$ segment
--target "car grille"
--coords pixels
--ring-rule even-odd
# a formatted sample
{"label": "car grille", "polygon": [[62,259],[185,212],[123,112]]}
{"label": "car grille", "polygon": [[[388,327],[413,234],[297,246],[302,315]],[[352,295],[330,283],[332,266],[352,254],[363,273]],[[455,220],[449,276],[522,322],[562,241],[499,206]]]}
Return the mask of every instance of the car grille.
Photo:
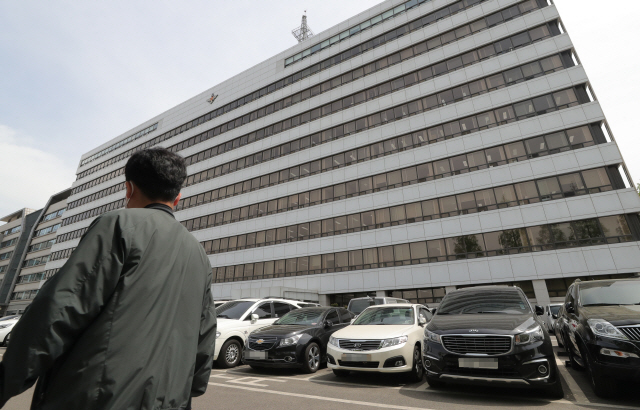
{"label": "car grille", "polygon": [[461,354],[474,354],[497,355],[509,352],[511,349],[512,338],[508,336],[445,336],[442,336],[442,338],[445,348],[451,352]]}
{"label": "car grille", "polygon": [[367,368],[378,368],[379,364],[379,362],[360,362],[346,361],[338,360],[339,365],[342,366],[346,367]]}
{"label": "car grille", "polygon": [[357,340],[339,339],[339,344],[340,348],[349,350],[360,351],[371,350],[375,350],[379,349],[381,344],[381,340]]}
{"label": "car grille", "polygon": [[[278,339],[277,337],[249,337],[249,348],[253,350],[267,350],[274,346],[277,343]],[[262,340],[262,343],[258,343],[258,340]]]}
{"label": "car grille", "polygon": [[619,330],[626,336],[631,340],[633,340],[640,341],[640,326],[631,326],[627,327],[618,327]]}

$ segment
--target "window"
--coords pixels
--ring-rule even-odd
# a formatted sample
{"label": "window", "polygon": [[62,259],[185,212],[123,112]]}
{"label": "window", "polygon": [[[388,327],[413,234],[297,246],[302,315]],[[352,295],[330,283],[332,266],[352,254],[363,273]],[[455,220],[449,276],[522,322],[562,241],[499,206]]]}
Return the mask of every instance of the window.
{"label": "window", "polygon": [[263,303],[256,308],[245,320],[250,320],[252,315],[256,314],[258,315],[258,319],[265,319],[272,318],[271,307],[271,303],[269,302],[265,302],[267,303]]}
{"label": "window", "polygon": [[294,310],[292,305],[286,303],[278,302],[273,302],[273,307],[274,313],[276,318],[279,318],[283,316],[289,312],[289,311]]}
{"label": "window", "polygon": [[340,322],[344,324],[350,324],[351,320],[356,316],[347,310],[348,309],[340,308],[338,311],[340,318]]}
{"label": "window", "polygon": [[[336,310],[331,310],[327,315],[325,318],[326,321],[330,321],[333,325],[341,323],[340,322],[339,316]],[[349,321],[350,323],[350,318]]]}

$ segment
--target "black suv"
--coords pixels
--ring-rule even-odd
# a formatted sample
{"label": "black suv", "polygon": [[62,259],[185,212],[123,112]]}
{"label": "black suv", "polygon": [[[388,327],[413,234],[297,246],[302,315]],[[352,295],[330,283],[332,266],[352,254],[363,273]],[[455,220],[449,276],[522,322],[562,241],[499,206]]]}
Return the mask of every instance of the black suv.
{"label": "black suv", "polygon": [[544,315],[544,308],[536,306],[534,312],[523,291],[518,287],[495,286],[481,286],[452,291],[445,296],[431,321],[426,327],[423,356],[428,382],[432,387],[440,387],[450,382],[496,385],[503,385],[543,388],[554,398],[564,397],[551,341],[539,315]]}
{"label": "black suv", "polygon": [[616,392],[619,381],[640,382],[640,279],[622,279],[618,280],[576,281],[568,288],[564,306],[560,313],[557,328],[560,332],[559,336],[568,354],[572,366],[586,370],[595,393],[602,397],[610,397]]}
{"label": "black suv", "polygon": [[244,362],[253,368],[258,370],[264,367],[298,367],[308,374],[317,371],[321,363],[326,362],[326,350],[328,341],[332,333],[349,325],[355,315],[344,308],[324,307],[314,307],[312,308],[304,308],[289,312],[271,325],[258,329],[250,334],[244,348]]}

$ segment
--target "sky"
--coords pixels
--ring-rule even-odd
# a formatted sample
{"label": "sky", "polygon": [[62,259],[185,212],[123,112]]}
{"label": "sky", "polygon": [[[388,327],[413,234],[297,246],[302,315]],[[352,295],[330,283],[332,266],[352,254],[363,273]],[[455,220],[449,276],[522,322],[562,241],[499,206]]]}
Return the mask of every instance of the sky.
{"label": "sky", "polygon": [[[0,169],[0,217],[25,207],[40,209],[51,195],[71,186],[80,157],[84,153],[225,80],[296,44],[290,30],[299,26],[302,13],[307,10],[309,26],[317,34],[379,3],[375,0],[208,0],[155,1],[145,0],[112,0],[107,2],[4,0],[0,4]],[[566,29],[572,40],[635,182],[640,182],[640,162],[635,156],[640,152],[640,139],[634,136],[634,121],[640,114],[640,84],[631,80],[640,70],[638,3],[631,0],[615,0],[616,7],[604,7],[600,0],[555,0]]]}

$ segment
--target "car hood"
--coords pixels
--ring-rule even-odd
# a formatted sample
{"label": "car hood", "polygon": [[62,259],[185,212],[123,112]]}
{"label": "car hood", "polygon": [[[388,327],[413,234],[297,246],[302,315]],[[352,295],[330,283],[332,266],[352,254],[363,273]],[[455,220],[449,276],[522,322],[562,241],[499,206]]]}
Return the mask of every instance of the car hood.
{"label": "car hood", "polygon": [[616,326],[631,325],[640,324],[640,305],[622,305],[620,306],[602,306],[582,307],[581,310],[582,316],[586,319],[604,319]]}
{"label": "car hood", "polygon": [[341,339],[384,339],[397,337],[405,335],[415,330],[413,325],[351,325],[334,333],[333,332],[333,337]]}
{"label": "car hood", "polygon": [[436,314],[429,323],[427,327],[430,331],[436,331],[441,334],[452,333],[460,333],[467,334],[472,329],[477,330],[477,334],[516,334],[522,332],[535,324],[536,322],[531,314],[458,314],[440,315]]}
{"label": "car hood", "polygon": [[251,333],[252,336],[287,336],[295,334],[300,333],[316,328],[316,326],[308,325],[270,325],[261,328]]}

